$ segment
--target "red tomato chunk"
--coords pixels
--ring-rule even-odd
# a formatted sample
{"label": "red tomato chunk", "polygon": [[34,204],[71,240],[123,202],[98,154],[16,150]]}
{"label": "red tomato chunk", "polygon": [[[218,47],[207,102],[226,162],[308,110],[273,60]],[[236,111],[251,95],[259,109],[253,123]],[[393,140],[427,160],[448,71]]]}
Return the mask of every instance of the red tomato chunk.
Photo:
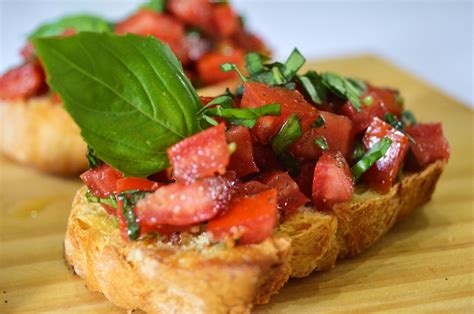
{"label": "red tomato chunk", "polygon": [[80,177],[89,189],[93,195],[98,196],[96,197],[104,198],[116,193],[117,183],[119,179],[123,178],[123,176],[119,171],[112,167],[106,164],[103,164],[98,167],[89,170],[83,173]]}
{"label": "red tomato chunk", "polygon": [[166,224],[167,225],[180,226],[194,224],[211,219],[219,213],[226,209],[231,196],[230,182],[226,179],[222,177],[212,177],[201,180],[199,180],[191,184],[187,184],[178,182],[169,184],[158,189],[153,193],[148,195],[137,203],[136,210],[138,221],[149,226]]}
{"label": "red tomato chunk", "polygon": [[213,8],[213,18],[216,28],[218,34],[223,37],[227,37],[233,35],[237,31],[239,26],[239,22],[237,16],[232,8],[228,5],[218,5]]}
{"label": "red tomato chunk", "polygon": [[289,149],[295,157],[310,160],[316,160],[324,151],[314,142],[319,138],[323,136],[326,140],[329,148],[328,152],[341,152],[346,159],[349,159],[352,152],[353,144],[353,139],[352,122],[347,117],[334,114],[329,112],[319,111],[319,114],[323,117],[325,124],[319,127],[312,128],[305,132],[301,138]]}
{"label": "red tomato chunk", "polygon": [[423,167],[437,160],[448,160],[450,155],[450,148],[447,139],[444,137],[441,123],[432,123],[428,124],[418,124],[406,127],[406,132],[414,139],[414,143],[410,142],[410,147],[417,162],[422,167]]}
{"label": "red tomato chunk", "polygon": [[167,3],[167,8],[171,13],[184,22],[189,25],[201,28],[204,31],[209,34],[215,34],[215,29],[212,17],[213,13],[213,8],[208,0],[168,0]]}
{"label": "red tomato chunk", "polygon": [[387,193],[395,181],[403,161],[408,150],[408,137],[401,132],[392,127],[378,118],[373,118],[373,119],[363,138],[363,143],[367,151],[371,148],[384,137],[389,137],[392,141],[392,143],[386,154],[380,159],[367,171],[363,174],[363,180],[373,189],[381,193]]}
{"label": "red tomato chunk", "polygon": [[233,126],[228,130],[226,134],[228,143],[236,143],[236,151],[231,155],[229,164],[227,169],[235,171],[238,177],[243,177],[250,174],[258,172],[259,170],[255,162],[250,132],[248,128],[241,126]]}
{"label": "red tomato chunk", "polygon": [[[355,107],[349,102],[347,102],[343,105],[341,109],[341,113],[349,118],[353,123],[353,127],[354,133],[358,134],[363,132],[367,129],[371,122],[373,117],[377,117],[383,119],[384,116],[388,111],[384,105],[381,98],[374,92],[370,92],[365,94],[361,97],[362,103],[361,111],[357,111]],[[371,97],[372,103],[369,105],[364,104],[365,97]]]}
{"label": "red tomato chunk", "polygon": [[125,177],[127,178],[122,178],[117,180],[116,187],[116,193],[120,194],[121,193],[125,191],[137,190],[142,191],[153,191],[157,189],[160,185],[159,183],[145,179],[133,177]]}
{"label": "red tomato chunk", "polygon": [[238,197],[251,196],[270,189],[271,188],[267,185],[261,182],[257,181],[248,181],[248,182],[236,184],[234,188],[234,197]]}
{"label": "red tomato chunk", "polygon": [[220,65],[226,63],[233,63],[240,67],[244,64],[244,53],[239,49],[228,47],[223,49],[223,51],[213,51],[208,53],[198,60],[197,65],[197,71],[204,84],[208,85],[227,80],[230,80],[238,78],[237,74],[233,71],[228,72],[224,72],[220,69]]}
{"label": "red tomato chunk", "polygon": [[26,99],[30,97],[38,95],[46,91],[47,87],[45,81],[45,75],[40,63],[26,63],[7,72],[2,76],[0,78],[0,99]]}
{"label": "red tomato chunk", "polygon": [[348,165],[341,153],[324,153],[318,161],[314,170],[312,193],[313,200],[318,210],[329,210],[337,203],[351,201],[354,190],[354,182]]}
{"label": "red tomato chunk", "polygon": [[238,198],[232,200],[228,210],[222,215],[208,222],[208,231],[211,232],[215,240],[222,240],[226,236],[230,236],[235,239],[240,238],[240,244],[246,244],[259,243],[271,236],[274,229],[277,223],[277,194],[276,190],[272,189],[253,196]]}
{"label": "red tomato chunk", "polygon": [[260,180],[260,181],[268,186],[277,190],[278,194],[277,193],[278,208],[282,214],[282,216],[286,216],[292,213],[302,206],[310,201],[300,190],[298,186],[294,180],[290,177],[288,173],[280,171],[274,171],[264,175]]}
{"label": "red tomato chunk", "polygon": [[241,108],[255,108],[274,103],[279,103],[281,107],[281,112],[280,116],[270,116],[260,117],[257,121],[256,125],[252,128],[252,133],[259,142],[264,144],[269,142],[272,137],[277,133],[285,121],[294,113],[301,118],[301,126],[303,131],[308,130],[317,117],[317,110],[305,100],[304,96],[296,90],[292,90],[280,87],[271,87],[262,83],[248,82],[244,84],[244,91],[241,103]]}
{"label": "red tomato chunk", "polygon": [[176,180],[185,182],[189,182],[199,178],[209,177],[215,174],[224,174],[230,158],[230,154],[226,140],[225,129],[225,124],[218,124],[220,125],[209,128],[179,142],[168,149],[167,151],[169,159],[173,168],[173,174]]}

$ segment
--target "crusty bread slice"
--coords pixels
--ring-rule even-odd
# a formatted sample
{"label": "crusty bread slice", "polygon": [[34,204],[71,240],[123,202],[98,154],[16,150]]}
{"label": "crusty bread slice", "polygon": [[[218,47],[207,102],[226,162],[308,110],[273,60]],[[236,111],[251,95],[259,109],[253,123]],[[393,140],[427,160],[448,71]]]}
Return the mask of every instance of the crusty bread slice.
{"label": "crusty bread slice", "polygon": [[32,166],[43,171],[59,175],[75,175],[87,169],[86,146],[80,135],[79,129],[60,104],[53,103],[50,96],[34,97],[27,101],[18,101],[12,102],[0,101],[0,151],[7,157],[20,163]]}
{"label": "crusty bread slice", "polygon": [[266,303],[272,295],[282,287],[289,277],[303,277],[316,270],[327,270],[334,266],[337,259],[357,254],[372,244],[396,222],[430,199],[445,162],[436,162],[420,172],[406,175],[387,195],[381,195],[369,191],[356,195],[353,202],[337,205],[332,213],[320,213],[304,208],[281,224],[273,237],[260,244],[229,248],[219,245],[209,246],[207,236],[198,236],[191,244],[181,247],[155,242],[126,242],[122,240],[117,229],[102,207],[88,202],[84,195],[86,188],[79,190],[75,198],[68,224],[65,242],[65,258],[79,276],[84,278],[89,289],[102,292],[112,302],[124,308],[133,309],[139,308],[148,312],[166,313],[181,312],[204,313],[235,313],[248,312],[254,304]]}

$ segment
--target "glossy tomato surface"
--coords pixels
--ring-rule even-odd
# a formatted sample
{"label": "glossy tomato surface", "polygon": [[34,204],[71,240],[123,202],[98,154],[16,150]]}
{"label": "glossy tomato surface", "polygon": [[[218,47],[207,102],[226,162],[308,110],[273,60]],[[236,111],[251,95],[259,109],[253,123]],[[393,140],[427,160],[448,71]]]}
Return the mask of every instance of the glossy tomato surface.
{"label": "glossy tomato surface", "polygon": [[119,171],[112,167],[104,163],[97,167],[89,170],[83,173],[80,177],[85,184],[89,189],[93,195],[103,198],[107,197],[116,193],[117,181],[124,177]]}
{"label": "glossy tomato surface", "polygon": [[423,167],[437,160],[448,160],[450,155],[450,148],[447,140],[444,136],[441,123],[429,123],[425,124],[415,124],[415,125],[406,127],[406,132],[413,138],[414,142],[410,142],[410,148],[418,164]]}
{"label": "glossy tomato surface", "polygon": [[121,178],[117,180],[116,185],[116,193],[121,193],[127,191],[132,191],[136,190],[141,191],[154,191],[161,185],[157,182],[141,178],[133,177],[124,177],[126,178]]}
{"label": "glossy tomato surface", "polygon": [[208,231],[212,233],[215,240],[222,240],[225,236],[229,236],[239,240],[239,244],[246,244],[259,243],[270,237],[277,223],[278,218],[277,201],[277,193],[275,189],[271,189],[252,196],[237,198],[232,200],[228,210],[222,215],[208,222]]}
{"label": "glossy tomato surface", "polygon": [[232,126],[226,133],[228,143],[236,143],[236,151],[231,155],[229,164],[227,169],[235,171],[238,177],[243,177],[248,175],[260,171],[256,164],[253,151],[252,141],[249,129],[245,127],[241,126]]}
{"label": "glossy tomato surface", "polygon": [[225,177],[211,177],[190,183],[184,183],[176,182],[159,188],[154,192],[139,201],[136,207],[136,212],[138,220],[150,226],[157,225],[167,225],[180,226],[194,224],[211,219],[219,213],[226,209],[231,196],[231,184]]}
{"label": "glossy tomato surface", "polygon": [[209,177],[215,174],[224,174],[230,158],[230,153],[226,139],[224,123],[209,128],[183,140],[174,145],[167,150],[169,160],[173,168],[173,175],[176,180],[184,182],[189,182],[199,178]]}
{"label": "glossy tomato surface", "polygon": [[262,83],[250,82],[244,84],[244,91],[241,103],[241,108],[254,108],[276,103],[280,104],[281,112],[280,116],[265,116],[258,119],[256,124],[252,129],[252,133],[259,142],[263,144],[268,143],[274,135],[278,132],[285,121],[294,113],[301,119],[301,127],[303,131],[308,130],[317,117],[318,111],[306,101],[302,94],[297,91],[281,87],[272,87]]}
{"label": "glossy tomato surface", "polygon": [[363,138],[363,143],[367,151],[371,148],[383,138],[387,137],[391,139],[392,143],[386,154],[364,173],[363,179],[373,189],[381,193],[387,193],[395,181],[403,161],[409,148],[408,137],[404,134],[378,118],[373,118],[373,119]]}
{"label": "glossy tomato surface", "polygon": [[350,201],[354,192],[354,184],[351,172],[347,163],[341,153],[324,153],[320,158],[316,164],[314,171],[312,190],[312,196],[317,210],[330,210],[335,204]]}

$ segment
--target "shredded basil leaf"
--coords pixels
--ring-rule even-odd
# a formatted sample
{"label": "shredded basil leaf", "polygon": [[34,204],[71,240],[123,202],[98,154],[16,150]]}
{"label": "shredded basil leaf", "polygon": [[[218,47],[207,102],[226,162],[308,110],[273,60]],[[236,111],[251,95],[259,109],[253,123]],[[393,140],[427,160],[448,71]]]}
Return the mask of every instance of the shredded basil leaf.
{"label": "shredded basil leaf", "polygon": [[278,155],[280,155],[284,153],[290,145],[292,145],[302,134],[299,118],[293,113],[289,118],[283,125],[280,130],[275,136],[272,141],[272,148],[274,152]]}
{"label": "shredded basil leaf", "polygon": [[289,81],[295,76],[299,69],[303,66],[306,61],[306,60],[296,47],[294,49],[284,64],[282,73],[288,82]]}
{"label": "shredded basil leaf", "polygon": [[329,146],[325,137],[323,136],[319,137],[315,140],[315,143],[321,150],[326,151],[329,149]]}
{"label": "shredded basil leaf", "polygon": [[127,233],[130,240],[137,240],[139,236],[139,225],[135,213],[135,206],[139,200],[146,196],[150,192],[146,192],[135,190],[126,191],[118,195],[118,200],[123,202],[122,209],[122,214],[127,224]]}
{"label": "shredded basil leaf", "polygon": [[365,172],[377,161],[384,156],[392,144],[392,140],[388,137],[384,137],[378,142],[367,152],[364,155],[351,169],[355,180],[357,181],[361,176]]}
{"label": "shredded basil leaf", "polygon": [[324,125],[325,124],[325,120],[323,116],[320,114],[316,120],[312,123],[311,127],[314,128],[318,128]]}
{"label": "shredded basil leaf", "polygon": [[238,74],[242,82],[246,82],[248,80],[238,68],[237,65],[236,65],[232,63],[223,63],[225,64],[221,64],[220,67],[223,72],[227,72],[234,71]]}
{"label": "shredded basil leaf", "polygon": [[374,100],[372,96],[370,95],[366,96],[363,100],[363,103],[368,107],[370,107],[373,103]]}
{"label": "shredded basil leaf", "polygon": [[96,203],[104,204],[110,206],[114,208],[117,208],[117,204],[116,200],[115,195],[110,195],[110,196],[106,198],[102,198],[95,196],[89,191],[87,191],[85,197],[86,195],[86,198],[89,202]]}
{"label": "shredded basil leaf", "polygon": [[251,52],[246,55],[245,60],[246,68],[251,77],[252,76],[261,73],[264,69],[263,61],[262,57],[259,53]]}
{"label": "shredded basil leaf", "polygon": [[410,141],[410,142],[415,143],[415,140],[404,130],[404,126],[405,126],[402,121],[398,120],[398,119],[394,114],[390,113],[386,113],[384,116],[384,120],[388,123],[394,128],[406,135]]}
{"label": "shredded basil leaf", "polygon": [[311,99],[315,104],[321,105],[325,100],[326,102],[327,94],[326,89],[322,81],[322,77],[315,71],[308,71],[305,75],[301,76],[297,76],[304,89],[306,93]]}
{"label": "shredded basil leaf", "polygon": [[357,141],[355,145],[355,147],[352,156],[352,160],[358,160],[362,158],[366,152],[364,147],[361,141]]}
{"label": "shredded basil leaf", "polygon": [[361,111],[361,102],[360,98],[363,92],[358,86],[353,84],[350,80],[339,75],[331,72],[321,73],[323,84],[332,92],[337,96],[341,98],[349,100],[354,107],[355,107],[357,111]]}
{"label": "shredded basil leaf", "polygon": [[90,169],[95,168],[101,165],[102,163],[102,161],[98,158],[95,155],[94,149],[92,147],[88,146],[87,149],[86,157],[88,161],[88,165]]}
{"label": "shredded basil leaf", "polygon": [[417,123],[416,119],[414,115],[411,111],[403,111],[401,117],[401,119],[404,125],[414,125]]}

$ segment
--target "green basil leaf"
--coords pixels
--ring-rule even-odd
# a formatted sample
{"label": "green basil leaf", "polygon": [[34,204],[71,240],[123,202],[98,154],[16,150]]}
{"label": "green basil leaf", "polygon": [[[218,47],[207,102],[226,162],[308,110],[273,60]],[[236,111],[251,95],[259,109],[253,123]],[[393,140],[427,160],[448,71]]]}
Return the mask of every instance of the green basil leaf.
{"label": "green basil leaf", "polygon": [[290,117],[284,124],[279,131],[275,136],[272,141],[272,148],[274,152],[278,155],[282,155],[287,149],[291,145],[299,138],[302,134],[299,118],[293,113]]}
{"label": "green basil leaf", "polygon": [[326,101],[327,95],[326,88],[322,81],[322,77],[315,71],[308,71],[305,75],[297,77],[303,86],[306,93],[311,99],[314,103],[319,105]]}
{"label": "green basil leaf", "polygon": [[280,115],[280,104],[269,104],[260,107],[252,108],[225,108],[221,106],[218,106],[206,109],[203,114],[206,116],[213,116],[226,118],[231,124],[236,125],[243,125],[250,128],[254,126],[258,118],[263,116],[276,115]]}
{"label": "green basil leaf", "polygon": [[325,120],[323,116],[320,114],[316,120],[312,123],[311,127],[314,128],[318,128],[324,125],[325,124]]}
{"label": "green basil leaf", "polygon": [[392,140],[388,137],[384,137],[378,142],[367,152],[365,154],[351,169],[355,180],[357,181],[361,176],[365,172],[377,161],[384,156],[392,144]]}
{"label": "green basil leaf", "polygon": [[282,73],[284,77],[285,77],[287,81],[291,80],[296,74],[298,71],[304,64],[306,60],[296,47],[290,55],[286,61],[283,67]]}
{"label": "green basil leaf", "polygon": [[321,150],[326,151],[329,149],[329,146],[325,137],[323,136],[319,137],[315,140],[315,143]]}
{"label": "green basil leaf", "polygon": [[364,156],[365,152],[366,152],[362,142],[360,140],[356,142],[354,150],[352,155],[352,159],[353,161],[361,159]]}
{"label": "green basil leaf", "polygon": [[220,67],[223,72],[226,72],[235,71],[239,76],[242,81],[242,82],[246,82],[248,80],[238,68],[236,64],[230,63],[223,63],[225,64],[221,64]]}
{"label": "green basil leaf", "polygon": [[414,125],[417,123],[416,119],[414,115],[411,111],[403,111],[402,114],[401,119],[404,125]]}
{"label": "green basil leaf", "polygon": [[52,89],[59,93],[64,102],[66,109],[80,127],[83,138],[94,150],[97,157],[127,175],[139,177],[144,177],[168,167],[166,148],[201,130],[195,114],[203,107],[194,89],[184,74],[178,61],[167,45],[155,38],[132,35],[119,36],[109,33],[96,33],[84,32],[72,37],[60,38],[55,37],[41,38],[34,40],[35,47],[46,69]]}
{"label": "green basil leaf", "polygon": [[367,90],[367,86],[364,81],[363,81],[359,79],[351,78],[347,78],[348,81],[357,89],[359,94],[364,94]]}
{"label": "green basil leaf", "polygon": [[359,111],[361,110],[361,102],[360,97],[363,92],[353,85],[350,80],[339,75],[331,72],[321,74],[323,84],[332,92],[337,96],[343,99],[349,100],[354,107]]}
{"label": "green basil leaf", "polygon": [[92,32],[109,32],[113,30],[110,23],[104,19],[100,17],[91,15],[75,15],[73,16],[67,16],[60,19],[54,22],[44,24],[40,26],[27,37],[31,40],[35,38],[42,37],[56,36],[62,34],[66,30],[71,28],[79,32],[89,31]]}
{"label": "green basil leaf", "polygon": [[87,191],[85,196],[88,201],[94,203],[98,203],[110,206],[114,208],[117,208],[117,204],[116,200],[115,195],[110,195],[109,197],[103,198],[98,197],[93,195],[90,191]]}
{"label": "green basil leaf", "polygon": [[148,194],[148,192],[133,190],[135,191],[127,191],[118,195],[118,201],[122,201],[122,214],[127,224],[127,233],[130,240],[137,240],[139,236],[139,226],[136,215],[134,209],[137,202]]}
{"label": "green basil leaf", "polygon": [[101,165],[102,163],[102,161],[98,158],[95,155],[94,149],[89,146],[88,145],[86,156],[88,163],[89,168],[95,168]]}
{"label": "green basil leaf", "polygon": [[146,8],[150,9],[156,12],[163,12],[165,9],[167,0],[149,0],[148,3],[144,4],[143,7]]}
{"label": "green basil leaf", "polygon": [[409,135],[404,129],[405,126],[403,122],[399,120],[398,119],[394,114],[390,113],[386,113],[384,116],[384,118],[385,122],[389,123],[391,126],[401,132],[408,137],[409,141],[413,143],[416,143],[412,136]]}
{"label": "green basil leaf", "polygon": [[264,70],[262,57],[259,53],[251,52],[246,55],[245,60],[246,68],[250,76],[258,74]]}

